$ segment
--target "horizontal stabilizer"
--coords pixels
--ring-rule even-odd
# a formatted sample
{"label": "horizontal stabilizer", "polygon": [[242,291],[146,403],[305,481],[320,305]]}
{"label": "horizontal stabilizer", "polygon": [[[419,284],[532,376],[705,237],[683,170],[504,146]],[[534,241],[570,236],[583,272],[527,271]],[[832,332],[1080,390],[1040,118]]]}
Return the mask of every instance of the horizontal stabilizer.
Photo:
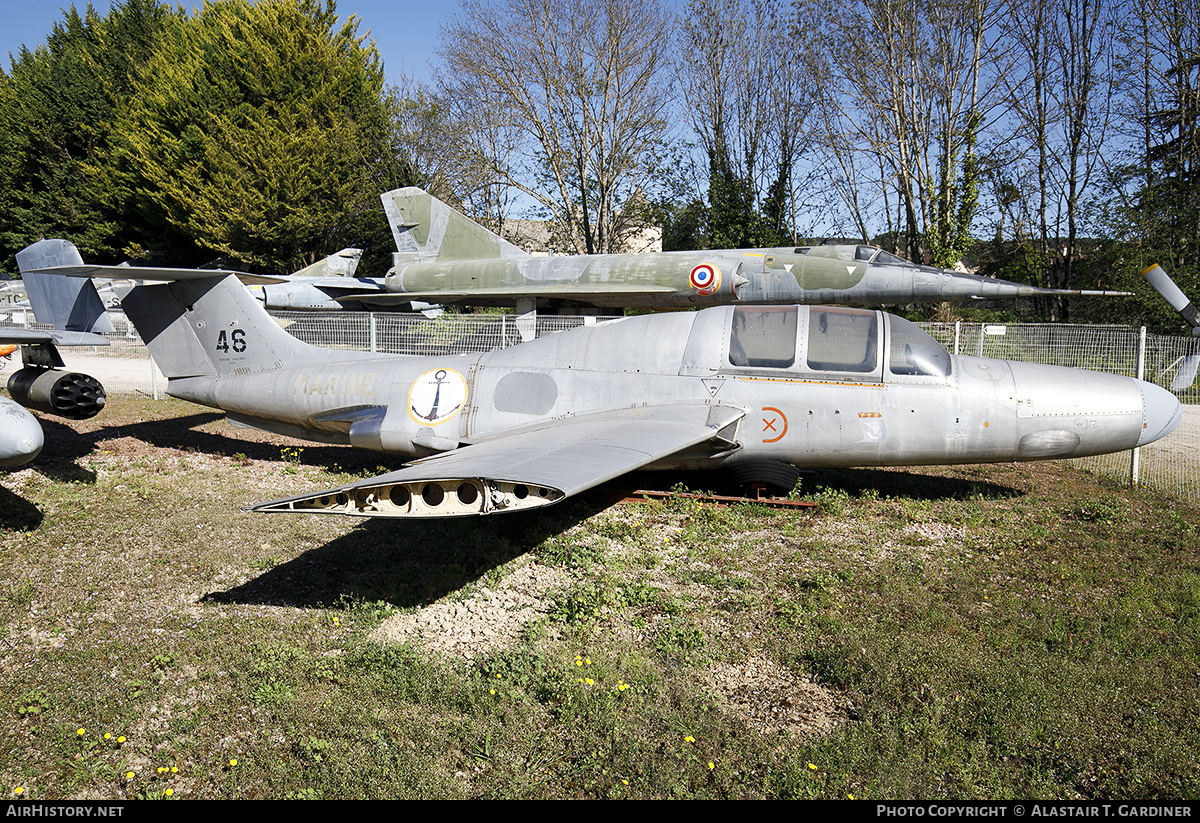
{"label": "horizontal stabilizer", "polygon": [[261,512],[333,513],[375,517],[424,518],[479,515],[536,508],[558,502],[610,479],[705,443],[711,453],[728,451],[734,444],[720,432],[738,422],[746,412],[735,407],[692,405],[622,410],[567,420],[548,421],[538,427],[502,435],[421,460],[405,468],[337,488],[248,506],[246,510]]}

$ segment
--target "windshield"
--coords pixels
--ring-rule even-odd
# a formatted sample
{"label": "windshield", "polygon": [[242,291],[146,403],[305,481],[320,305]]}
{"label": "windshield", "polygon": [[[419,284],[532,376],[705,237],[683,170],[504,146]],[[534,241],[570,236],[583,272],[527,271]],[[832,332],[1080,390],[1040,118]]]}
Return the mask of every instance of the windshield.
{"label": "windshield", "polygon": [[948,352],[930,336],[914,324],[897,316],[889,316],[891,333],[890,352],[888,360],[889,371],[895,375],[919,375],[945,377],[949,375],[951,368],[951,358]]}

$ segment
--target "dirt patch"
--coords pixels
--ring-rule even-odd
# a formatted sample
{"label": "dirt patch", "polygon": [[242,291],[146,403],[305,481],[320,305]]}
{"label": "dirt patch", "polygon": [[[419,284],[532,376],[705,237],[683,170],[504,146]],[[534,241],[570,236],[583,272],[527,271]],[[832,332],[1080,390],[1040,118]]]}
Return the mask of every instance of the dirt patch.
{"label": "dirt patch", "polygon": [[546,614],[549,604],[547,593],[570,582],[569,575],[558,569],[531,563],[520,568],[507,576],[495,588],[484,588],[474,595],[465,599],[437,603],[410,614],[395,615],[385,620],[371,635],[373,639],[384,642],[404,642],[417,639],[432,648],[467,660],[516,642],[523,627]]}
{"label": "dirt patch", "polygon": [[847,698],[795,674],[770,660],[752,656],[739,664],[718,663],[709,673],[709,685],[724,698],[723,710],[744,719],[750,725],[767,734],[787,733],[803,737],[816,737],[828,734],[847,719],[851,708]]}

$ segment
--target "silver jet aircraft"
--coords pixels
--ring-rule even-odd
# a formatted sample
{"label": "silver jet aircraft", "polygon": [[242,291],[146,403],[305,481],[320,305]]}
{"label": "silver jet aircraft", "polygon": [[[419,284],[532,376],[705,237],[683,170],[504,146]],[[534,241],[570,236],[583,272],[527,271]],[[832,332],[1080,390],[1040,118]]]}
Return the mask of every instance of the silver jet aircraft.
{"label": "silver jet aircraft", "polygon": [[398,248],[386,278],[387,294],[352,295],[366,306],[384,306],[416,300],[430,300],[445,304],[516,305],[522,312],[557,302],[613,308],[633,307],[680,308],[736,303],[876,305],[1060,295],[1114,295],[1118,292],[1046,289],[911,263],[874,247],[846,245],[629,254],[532,256],[422,190],[410,186],[380,195]]}
{"label": "silver jet aircraft", "polygon": [[[554,503],[638,468],[730,468],[744,481],[761,480],[790,487],[798,467],[921,465],[1071,458],[1130,449],[1166,436],[1181,420],[1181,405],[1172,394],[1146,381],[1074,369],[952,355],[917,327],[899,317],[858,309],[799,306],[724,306],[689,312],[626,318],[555,334],[500,351],[452,356],[397,356],[324,349],[301,343],[277,326],[235,277],[164,272],[164,284],[137,287],[123,303],[169,383],[169,394],[226,411],[231,422],[308,440],[353,445],[416,460],[404,469],[337,488],[256,504],[254,511],[339,513],[358,516],[427,518],[518,511]],[[87,275],[88,269],[68,242],[46,239],[23,251],[22,270]]]}

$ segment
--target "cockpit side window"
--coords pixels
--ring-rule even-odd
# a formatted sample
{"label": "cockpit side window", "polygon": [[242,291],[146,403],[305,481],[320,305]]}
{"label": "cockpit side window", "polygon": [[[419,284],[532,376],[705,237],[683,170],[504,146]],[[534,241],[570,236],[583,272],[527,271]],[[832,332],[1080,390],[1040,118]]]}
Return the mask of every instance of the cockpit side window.
{"label": "cockpit side window", "polygon": [[897,316],[890,316],[890,353],[888,359],[889,370],[893,375],[908,376],[918,375],[923,376],[945,377],[949,375],[951,368],[951,358],[948,352],[929,335],[914,324]]}
{"label": "cockpit side window", "polygon": [[741,307],[734,309],[729,351],[729,363],[734,366],[765,368],[788,368],[795,363],[797,320],[797,307]]}
{"label": "cockpit side window", "polygon": [[874,256],[878,250],[878,249],[866,246],[857,246],[855,253],[855,259],[859,261],[870,261]]}
{"label": "cockpit side window", "polygon": [[884,251],[880,251],[874,262],[878,264],[886,264],[912,266],[911,262],[896,255]]}
{"label": "cockpit side window", "polygon": [[807,354],[807,365],[811,370],[853,373],[868,373],[876,370],[878,363],[879,337],[877,316],[875,312],[849,309],[829,309],[813,307],[810,309]]}

